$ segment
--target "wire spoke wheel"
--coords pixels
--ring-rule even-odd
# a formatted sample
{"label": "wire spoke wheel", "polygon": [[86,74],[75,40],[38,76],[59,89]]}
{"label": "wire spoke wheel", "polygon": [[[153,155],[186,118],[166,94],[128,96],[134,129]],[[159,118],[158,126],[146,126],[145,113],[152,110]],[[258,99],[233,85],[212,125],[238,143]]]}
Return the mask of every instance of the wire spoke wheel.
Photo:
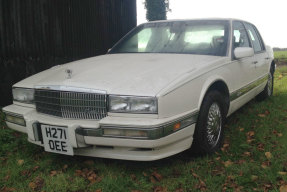
{"label": "wire spoke wheel", "polygon": [[213,103],[210,107],[208,112],[207,121],[207,141],[209,145],[213,147],[216,146],[219,140],[221,132],[222,126],[222,117],[220,108],[218,104],[217,103]]}

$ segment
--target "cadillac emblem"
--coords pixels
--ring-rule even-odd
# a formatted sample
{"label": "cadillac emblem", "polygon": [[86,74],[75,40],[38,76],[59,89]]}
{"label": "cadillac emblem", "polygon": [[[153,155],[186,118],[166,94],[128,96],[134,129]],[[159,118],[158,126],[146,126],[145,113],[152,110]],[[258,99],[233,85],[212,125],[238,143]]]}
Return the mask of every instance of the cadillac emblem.
{"label": "cadillac emblem", "polygon": [[65,71],[67,75],[67,79],[71,79],[72,75],[72,70],[70,69],[66,69]]}

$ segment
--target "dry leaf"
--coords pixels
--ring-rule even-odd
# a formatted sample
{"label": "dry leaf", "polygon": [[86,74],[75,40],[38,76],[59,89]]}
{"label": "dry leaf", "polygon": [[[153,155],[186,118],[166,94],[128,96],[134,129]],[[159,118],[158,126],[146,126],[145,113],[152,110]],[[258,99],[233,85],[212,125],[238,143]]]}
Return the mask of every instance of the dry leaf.
{"label": "dry leaf", "polygon": [[229,144],[227,143],[223,145],[223,148],[228,148],[229,146]]}
{"label": "dry leaf", "polygon": [[270,161],[266,161],[262,163],[261,166],[264,170],[265,169],[268,168],[271,164],[271,162]]}
{"label": "dry leaf", "polygon": [[256,134],[255,133],[254,131],[249,131],[248,133],[247,131],[247,136],[252,137]]}
{"label": "dry leaf", "polygon": [[287,192],[287,185],[282,185],[279,190],[281,192]]}
{"label": "dry leaf", "polygon": [[154,192],[167,192],[167,189],[161,186],[158,186],[154,188]]}
{"label": "dry leaf", "polygon": [[244,128],[241,128],[239,129],[241,133],[242,132],[244,131]]}
{"label": "dry leaf", "polygon": [[58,172],[54,170],[50,172],[50,176],[55,176],[57,173]]}
{"label": "dry leaf", "polygon": [[81,176],[82,175],[82,171],[80,170],[75,170],[75,176]]}
{"label": "dry leaf", "polygon": [[233,162],[229,160],[224,162],[224,166],[227,167],[231,166],[233,163]]}
{"label": "dry leaf", "polygon": [[68,165],[66,163],[63,167],[63,169],[67,169],[68,167]]}
{"label": "dry leaf", "polygon": [[199,178],[199,176],[195,173],[193,171],[192,175],[196,178]]}
{"label": "dry leaf", "polygon": [[251,153],[249,152],[244,152],[244,156],[246,156],[250,157],[251,155]]}
{"label": "dry leaf", "polygon": [[252,175],[251,178],[252,181],[256,181],[258,178],[258,176],[254,175]]}
{"label": "dry leaf", "polygon": [[282,133],[278,133],[277,135],[278,137],[282,137],[284,135]]}
{"label": "dry leaf", "polygon": [[162,175],[158,174],[160,173],[154,172],[153,171],[152,175],[156,180],[160,182],[162,179],[163,178]]}
{"label": "dry leaf", "polygon": [[29,188],[33,189],[33,190],[37,187],[35,183],[34,182],[30,182],[29,184]]}
{"label": "dry leaf", "polygon": [[253,139],[248,139],[247,142],[249,144],[253,142],[255,140]]}
{"label": "dry leaf", "polygon": [[40,166],[35,166],[32,170],[35,172],[39,167]]}
{"label": "dry leaf", "polygon": [[272,158],[272,154],[269,152],[265,152],[265,155],[267,159],[271,159]]}
{"label": "dry leaf", "polygon": [[151,183],[155,184],[157,181],[153,176],[150,176],[150,179]]}
{"label": "dry leaf", "polygon": [[18,166],[19,165],[23,165],[24,161],[24,160],[21,159],[17,161]]}
{"label": "dry leaf", "polygon": [[14,188],[4,187],[2,188],[0,188],[0,191],[3,192],[9,192],[18,191]]}
{"label": "dry leaf", "polygon": [[266,114],[258,114],[258,116],[263,118],[266,117]]}
{"label": "dry leaf", "polygon": [[132,174],[131,173],[130,178],[134,181],[136,181],[136,175]]}
{"label": "dry leaf", "polygon": [[287,172],[278,172],[279,175],[287,175]]}

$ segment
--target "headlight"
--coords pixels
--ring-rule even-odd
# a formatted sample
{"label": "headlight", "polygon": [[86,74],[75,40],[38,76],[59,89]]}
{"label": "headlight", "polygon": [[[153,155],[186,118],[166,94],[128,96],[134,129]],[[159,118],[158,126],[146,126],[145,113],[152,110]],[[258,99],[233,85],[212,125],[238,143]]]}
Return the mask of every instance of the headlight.
{"label": "headlight", "polygon": [[144,97],[124,96],[111,96],[113,95],[109,96],[109,110],[110,112],[129,113],[133,113],[152,114],[156,114],[158,111],[157,103],[157,99],[154,97]]}
{"label": "headlight", "polygon": [[12,92],[13,94],[13,100],[18,102],[27,103],[33,103],[34,101],[34,89],[22,88],[13,88]]}

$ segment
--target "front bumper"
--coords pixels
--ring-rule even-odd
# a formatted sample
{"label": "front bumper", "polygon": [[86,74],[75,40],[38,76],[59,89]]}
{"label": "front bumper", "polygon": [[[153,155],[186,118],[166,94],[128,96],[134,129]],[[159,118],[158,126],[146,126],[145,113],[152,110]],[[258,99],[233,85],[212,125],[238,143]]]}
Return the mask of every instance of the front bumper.
{"label": "front bumper", "polygon": [[[44,124],[68,127],[69,143],[73,148],[75,155],[91,156],[96,157],[119,159],[130,160],[149,161],[160,159],[176,154],[189,148],[192,143],[195,126],[195,122],[189,124],[183,128],[167,135],[153,139],[122,138],[114,137],[107,137],[102,135],[90,134],[82,130],[92,130],[97,132],[106,126],[116,128],[128,127],[130,129],[136,128],[134,129],[148,130],[158,128],[171,122],[176,122],[176,120],[181,119],[191,113],[188,113],[176,117],[161,119],[139,118],[115,117],[108,116],[100,121],[90,120],[69,120],[37,113],[34,108],[23,107],[15,104],[3,108],[4,113],[16,114],[24,118],[26,126],[22,126],[17,124],[6,121],[8,127],[20,132],[27,133],[29,142],[42,146],[43,146],[43,142],[39,138],[39,133],[35,129],[35,125]],[[192,113],[194,119],[196,119],[196,113]]]}

